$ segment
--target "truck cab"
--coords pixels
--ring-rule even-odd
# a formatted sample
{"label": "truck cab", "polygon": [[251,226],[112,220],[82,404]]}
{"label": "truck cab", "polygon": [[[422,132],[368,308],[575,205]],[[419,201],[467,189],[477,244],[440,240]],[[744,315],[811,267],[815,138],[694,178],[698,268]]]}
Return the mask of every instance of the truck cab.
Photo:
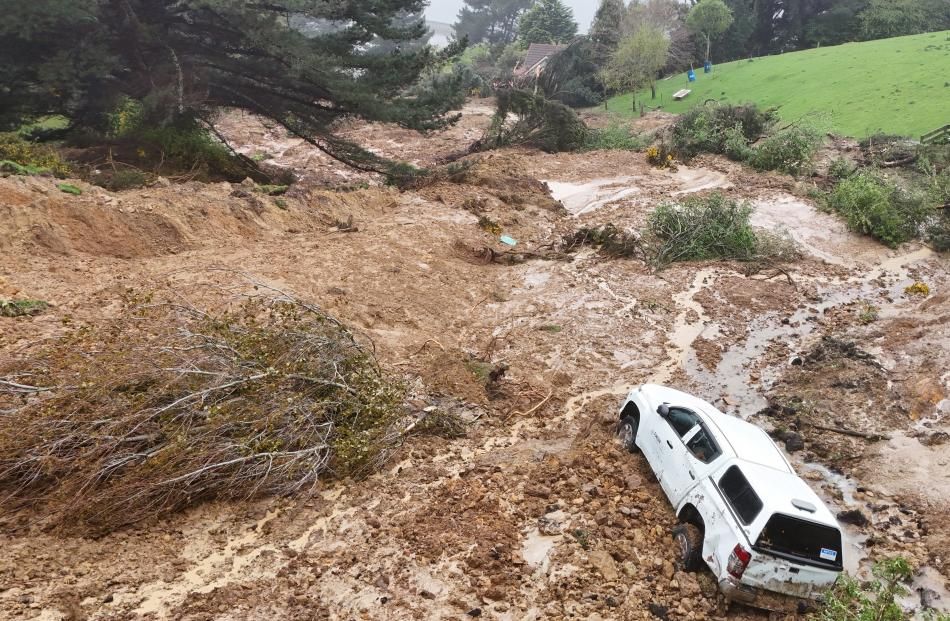
{"label": "truck cab", "polygon": [[844,567],[841,530],[830,510],[795,472],[788,460],[763,430],[749,423],[727,415],[698,398],[667,387],[646,384],[630,392],[621,409],[618,433],[621,442],[632,452],[643,452],[681,522],[674,533],[679,559],[687,570],[698,570],[705,564],[715,575],[727,599],[775,610],[807,607],[835,582]]}

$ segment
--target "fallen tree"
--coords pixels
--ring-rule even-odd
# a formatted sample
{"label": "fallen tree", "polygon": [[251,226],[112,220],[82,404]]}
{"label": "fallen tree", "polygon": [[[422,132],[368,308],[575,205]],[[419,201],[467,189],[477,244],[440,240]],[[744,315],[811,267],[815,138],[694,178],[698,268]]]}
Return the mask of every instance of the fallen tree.
{"label": "fallen tree", "polygon": [[104,531],[164,515],[209,499],[243,499],[265,494],[290,494],[309,491],[322,476],[359,476],[375,470],[405,431],[404,388],[383,375],[374,357],[357,336],[322,310],[286,294],[248,297],[235,306],[211,312],[176,300],[157,303],[146,297],[131,299],[119,318],[100,328],[81,328],[30,359],[0,370],[0,509],[33,508],[52,524],[72,529]]}

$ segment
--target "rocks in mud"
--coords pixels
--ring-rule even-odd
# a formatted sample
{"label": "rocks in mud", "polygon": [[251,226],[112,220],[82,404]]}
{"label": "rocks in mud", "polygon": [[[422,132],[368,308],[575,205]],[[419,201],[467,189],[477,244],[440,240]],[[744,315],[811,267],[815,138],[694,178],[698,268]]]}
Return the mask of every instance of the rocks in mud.
{"label": "rocks in mud", "polygon": [[938,431],[928,434],[923,434],[918,439],[922,445],[930,447],[943,445],[950,441],[950,433],[942,431]]}
{"label": "rocks in mud", "polygon": [[669,617],[669,610],[667,607],[654,603],[650,603],[647,608],[654,617],[663,621],[668,621]]}
{"label": "rocks in mud", "polygon": [[786,450],[790,453],[798,452],[804,450],[805,446],[803,437],[799,433],[791,432],[786,432],[784,440]]}
{"label": "rocks in mud", "polygon": [[602,575],[604,579],[610,582],[616,581],[620,575],[616,563],[609,553],[604,550],[596,550],[589,555],[589,561],[594,568]]}
{"label": "rocks in mud", "polygon": [[836,515],[838,521],[847,524],[851,524],[860,527],[866,526],[871,522],[863,512],[858,509],[843,510]]}
{"label": "rocks in mud", "polygon": [[558,510],[544,515],[538,521],[538,529],[541,534],[547,536],[555,536],[561,534],[568,518],[564,511]]}

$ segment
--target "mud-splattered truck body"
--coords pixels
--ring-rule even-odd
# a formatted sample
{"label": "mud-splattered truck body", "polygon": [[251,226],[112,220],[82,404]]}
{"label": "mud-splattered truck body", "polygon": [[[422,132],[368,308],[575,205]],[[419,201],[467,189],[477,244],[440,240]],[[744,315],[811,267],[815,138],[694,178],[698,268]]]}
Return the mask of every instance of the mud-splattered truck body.
{"label": "mud-splattered truck body", "polygon": [[715,575],[722,591],[729,600],[775,610],[806,606],[815,601],[835,582],[843,567],[842,535],[836,519],[814,492],[796,473],[786,458],[765,432],[756,426],[718,411],[714,406],[677,390],[646,384],[630,392],[621,409],[618,433],[621,442],[632,452],[643,452],[681,521],[674,531],[675,548],[686,570],[699,570],[704,563]]}

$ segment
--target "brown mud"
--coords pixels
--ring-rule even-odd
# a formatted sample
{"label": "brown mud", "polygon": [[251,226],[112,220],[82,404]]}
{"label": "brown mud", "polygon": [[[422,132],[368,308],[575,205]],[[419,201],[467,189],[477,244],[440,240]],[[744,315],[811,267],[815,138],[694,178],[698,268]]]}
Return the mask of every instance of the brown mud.
{"label": "brown mud", "polygon": [[[945,430],[950,408],[950,260],[913,245],[894,252],[849,232],[835,219],[794,195],[795,181],[778,175],[758,175],[714,157],[674,172],[651,169],[641,153],[548,154],[515,149],[480,157],[465,181],[401,193],[347,170],[313,149],[249,117],[231,115],[222,128],[244,153],[295,170],[302,179],[281,202],[239,184],[165,185],[115,194],[79,183],[83,196],[65,195],[48,179],[0,178],[0,296],[47,300],[52,309],[33,318],[0,318],[0,359],[25,355],[48,339],[85,323],[107,321],[129,290],[186,289],[212,300],[251,278],[310,299],[371,338],[384,367],[413,386],[413,407],[450,406],[472,424],[465,439],[409,439],[386,468],[368,480],[327,483],[314,497],[204,505],[179,516],[90,540],[40,530],[41,516],[0,514],[0,619],[465,619],[765,619],[767,614],[736,606],[725,608],[708,574],[688,575],[675,569],[670,532],[676,518],[642,458],[622,453],[611,439],[615,413],[626,390],[642,381],[675,384],[767,428],[782,442],[795,433],[805,446],[791,455],[801,472],[836,511],[860,511],[868,523],[848,529],[848,568],[865,573],[872,560],[900,552],[921,568],[909,606],[950,607],[944,584],[950,577],[950,531],[943,518],[950,504],[950,438]],[[713,189],[755,204],[755,224],[797,241],[804,258],[780,271],[729,263],[679,264],[659,273],[635,260],[611,260],[585,250],[566,260],[530,260],[504,265],[479,260],[481,251],[511,251],[478,221],[489,218],[529,256],[580,225],[613,224],[638,229],[658,203]],[[353,125],[344,131],[382,153],[427,165],[480,136],[491,115],[490,102],[473,102],[458,126],[427,138],[394,128]],[[489,391],[472,362],[508,365],[504,379]],[[927,297],[904,292],[917,280],[929,284]],[[326,191],[324,183],[356,189]]]}

